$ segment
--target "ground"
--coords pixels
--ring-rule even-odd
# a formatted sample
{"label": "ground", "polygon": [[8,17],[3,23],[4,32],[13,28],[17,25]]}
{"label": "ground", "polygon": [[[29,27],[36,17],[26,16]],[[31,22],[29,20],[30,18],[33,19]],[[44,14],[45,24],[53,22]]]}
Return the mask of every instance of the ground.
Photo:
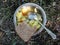
{"label": "ground", "polygon": [[[38,0],[32,0],[34,1],[30,0],[31,1],[27,0],[23,1],[25,0],[0,0],[0,45],[60,45],[60,1],[58,0],[40,0],[36,1]],[[21,39],[20,39],[18,35],[16,34],[14,25],[13,20],[13,15],[18,6],[22,5],[23,4],[28,2],[30,2],[35,3],[41,6],[45,11],[47,15],[47,20],[46,27],[49,29],[57,35],[57,39],[53,40],[50,36],[51,35],[47,35],[49,34],[44,30],[39,34],[31,38],[31,40],[29,40],[28,44],[26,43]]]}

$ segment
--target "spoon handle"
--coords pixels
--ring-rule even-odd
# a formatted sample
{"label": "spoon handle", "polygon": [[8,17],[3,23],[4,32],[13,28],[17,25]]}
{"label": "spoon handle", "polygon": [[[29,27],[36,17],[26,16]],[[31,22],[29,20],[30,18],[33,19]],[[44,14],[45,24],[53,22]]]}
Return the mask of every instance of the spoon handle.
{"label": "spoon handle", "polygon": [[53,39],[56,39],[56,35],[44,26],[38,19],[36,15],[31,19],[34,19],[40,23],[41,25],[47,32]]}
{"label": "spoon handle", "polygon": [[39,22],[42,26],[48,33],[53,39],[56,39],[56,35],[48,29],[42,24]]}

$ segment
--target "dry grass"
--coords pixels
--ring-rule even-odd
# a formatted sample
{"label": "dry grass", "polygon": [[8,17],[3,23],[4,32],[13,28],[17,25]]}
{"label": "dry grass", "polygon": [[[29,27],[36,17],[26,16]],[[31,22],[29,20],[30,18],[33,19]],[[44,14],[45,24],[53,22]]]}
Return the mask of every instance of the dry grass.
{"label": "dry grass", "polygon": [[[30,45],[60,45],[60,42],[59,42],[60,41],[60,1],[58,0],[55,1],[54,0],[51,0],[49,1],[49,0],[46,1],[40,1],[40,2],[39,1],[35,1],[33,0],[33,1],[30,1],[30,2],[33,2],[43,7],[47,15],[47,23],[46,26],[48,28],[51,29],[51,31],[53,31],[57,35],[57,39],[56,40],[53,40],[47,33],[46,31],[42,31],[39,35],[37,35],[31,38],[31,40],[28,42]],[[16,45],[25,45],[25,42],[20,39],[19,36],[15,33],[15,30],[14,30],[14,24],[13,24],[13,15],[16,9],[18,6],[21,5],[22,3],[17,0],[0,0],[0,37],[2,37],[2,39],[0,41],[1,44],[0,45],[2,44],[2,45],[13,45],[16,44]],[[25,3],[25,2],[29,2],[29,1],[25,1],[23,3]],[[3,35],[3,36],[1,36],[1,35]],[[4,33],[2,34],[2,33]],[[3,31],[4,30],[4,31]],[[4,35],[3,34],[4,34]]]}

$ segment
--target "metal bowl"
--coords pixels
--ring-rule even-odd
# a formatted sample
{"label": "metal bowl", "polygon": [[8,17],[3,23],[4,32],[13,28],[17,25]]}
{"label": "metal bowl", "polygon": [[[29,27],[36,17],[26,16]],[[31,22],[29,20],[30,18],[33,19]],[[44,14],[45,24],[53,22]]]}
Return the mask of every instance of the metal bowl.
{"label": "metal bowl", "polygon": [[[33,6],[39,9],[41,12],[43,20],[43,25],[45,25],[47,20],[46,19],[46,15],[44,10],[43,9],[43,8],[36,4],[32,3],[28,3],[24,4],[18,7],[15,12],[14,15],[14,21],[13,19],[14,23],[15,27],[16,27],[16,13],[18,12],[21,7],[26,6]],[[43,29],[42,25],[41,28],[32,36],[39,34]]]}

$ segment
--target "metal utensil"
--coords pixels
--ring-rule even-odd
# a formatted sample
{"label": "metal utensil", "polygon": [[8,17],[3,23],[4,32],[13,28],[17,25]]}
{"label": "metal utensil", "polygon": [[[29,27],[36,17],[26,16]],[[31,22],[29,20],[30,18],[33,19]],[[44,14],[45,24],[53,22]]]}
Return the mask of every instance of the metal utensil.
{"label": "metal utensil", "polygon": [[[39,24],[43,25],[42,26],[47,32],[53,39],[56,39],[56,35],[44,26],[39,20],[36,15],[32,16],[34,15],[29,15],[29,19],[35,19],[35,20],[39,22]],[[33,18],[31,18],[31,17],[32,17]]]}

